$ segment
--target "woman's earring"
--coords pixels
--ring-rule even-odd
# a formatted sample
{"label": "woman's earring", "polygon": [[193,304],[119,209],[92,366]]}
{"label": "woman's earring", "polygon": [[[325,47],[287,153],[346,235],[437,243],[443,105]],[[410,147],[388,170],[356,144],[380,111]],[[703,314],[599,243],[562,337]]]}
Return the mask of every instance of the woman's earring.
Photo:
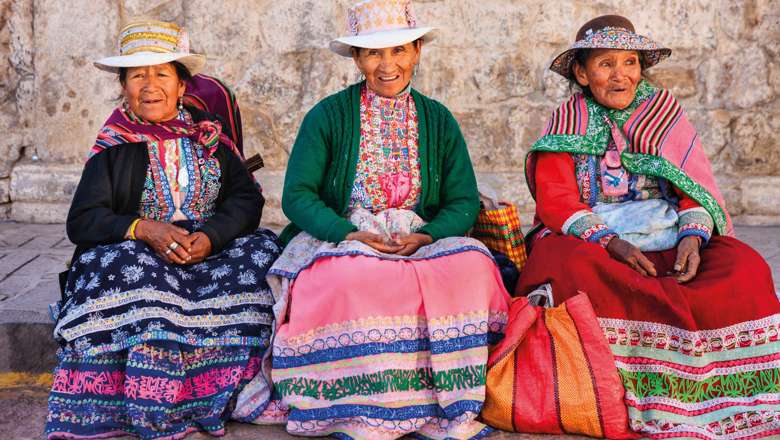
{"label": "woman's earring", "polygon": [[183,100],[181,96],[178,101],[178,110],[180,110],[180,111],[184,109],[183,102]]}

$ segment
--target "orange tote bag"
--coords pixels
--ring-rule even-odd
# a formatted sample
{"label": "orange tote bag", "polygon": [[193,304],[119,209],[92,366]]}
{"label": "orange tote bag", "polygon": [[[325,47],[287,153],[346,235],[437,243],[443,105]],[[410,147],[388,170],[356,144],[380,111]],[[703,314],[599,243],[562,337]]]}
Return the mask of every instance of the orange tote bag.
{"label": "orange tote bag", "polygon": [[614,359],[586,294],[582,293],[556,307],[547,309],[530,305],[525,298],[516,298],[510,308],[506,336],[489,355],[486,383],[486,398],[481,416],[485,423],[502,430],[529,433],[564,434],[580,434],[598,438],[631,439],[640,437],[629,429],[627,409],[623,402],[624,389],[615,366]]}

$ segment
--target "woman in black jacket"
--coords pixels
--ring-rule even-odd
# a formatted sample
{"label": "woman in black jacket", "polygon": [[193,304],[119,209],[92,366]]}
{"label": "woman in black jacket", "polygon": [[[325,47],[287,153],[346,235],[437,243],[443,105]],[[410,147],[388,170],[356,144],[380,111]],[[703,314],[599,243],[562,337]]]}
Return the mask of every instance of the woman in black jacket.
{"label": "woman in black jacket", "polygon": [[188,53],[186,34],[173,23],[145,21],[132,23],[121,31],[121,56],[102,59],[95,66],[118,73],[125,100],[100,131],[76,191],[67,220],[67,233],[78,247],[64,287],[63,299],[55,308],[55,336],[62,345],[50,399],[46,431],[49,438],[80,438],[132,434],[145,438],[178,438],[200,429],[220,436],[235,396],[258,371],[271,334],[273,297],[265,281],[265,272],[281,251],[274,233],[258,229],[264,200],[217,116],[181,106],[186,80],[203,65],[203,56]]}

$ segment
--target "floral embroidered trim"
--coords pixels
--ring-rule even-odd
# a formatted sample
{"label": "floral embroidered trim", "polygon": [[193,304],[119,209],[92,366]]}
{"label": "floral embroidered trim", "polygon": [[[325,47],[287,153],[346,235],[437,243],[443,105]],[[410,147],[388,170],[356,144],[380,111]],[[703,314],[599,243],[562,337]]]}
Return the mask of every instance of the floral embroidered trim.
{"label": "floral embroidered trim", "polygon": [[704,208],[698,207],[679,212],[679,218],[678,241],[687,236],[698,236],[702,238],[702,245],[706,244],[710,239],[714,225],[712,218],[708,212]]}
{"label": "floral embroidered trim", "polygon": [[349,377],[327,380],[320,380],[303,377],[296,377],[279,381],[274,384],[276,390],[282,397],[290,395],[298,395],[316,399],[332,401],[352,396],[367,396],[392,392],[411,392],[425,390],[437,390],[437,392],[449,392],[457,390],[467,390],[485,385],[486,373],[486,365],[471,365],[444,371],[436,371],[431,367],[407,370],[399,369],[391,369]]}
{"label": "floral embroidered trim", "polygon": [[562,225],[561,229],[564,234],[574,235],[576,234],[569,234],[568,230],[569,231],[573,225],[584,217],[591,215],[595,215],[591,211],[587,210],[580,210],[571,215]]}
{"label": "floral embroidered trim", "polygon": [[[662,157],[647,154],[633,153],[626,150],[621,154],[621,162],[630,173],[634,174],[658,177],[666,179],[701,205],[711,215],[718,232],[725,235],[728,229],[726,214],[711,194],[702,186],[694,181],[681,169]],[[608,111],[591,99],[587,99],[588,127],[585,135],[551,135],[543,136],[535,142],[528,154],[539,152],[564,152],[602,156],[610,139],[610,131],[608,126],[601,122]],[[642,80],[637,88],[635,98],[630,107],[641,104],[655,95],[659,89]],[[530,186],[535,179],[529,173],[527,156],[525,174]],[[610,112],[611,117],[615,120],[617,113]],[[530,187],[532,194],[534,189]]]}
{"label": "floral embroidered trim", "polygon": [[667,325],[655,323],[604,318],[598,318],[599,322],[609,344],[623,346],[638,346],[660,350],[666,350],[686,355],[699,357],[706,353],[727,351],[778,342],[780,338],[780,315],[773,315],[762,319],[713,330],[690,331]]}
{"label": "floral embroidered trim", "polygon": [[724,375],[713,376],[702,380],[694,380],[681,377],[675,374],[618,370],[627,394],[634,396],[638,399],[645,399],[655,397],[664,397],[683,404],[690,403],[705,402],[713,399],[740,396],[752,396],[760,394],[777,393],[780,382],[780,370],[776,368],[756,371],[747,371]]}
{"label": "floral embroidered trim", "polygon": [[[585,241],[600,244],[602,247],[606,247],[610,240],[618,235],[604,223],[600,216],[586,211],[579,211],[572,216],[564,224],[565,229],[561,228],[565,234],[578,237]],[[573,221],[570,220],[576,216],[578,217]],[[567,228],[567,224],[570,224]]]}
{"label": "floral embroidered trim", "polygon": [[763,411],[745,411],[720,420],[716,420],[705,425],[697,426],[686,423],[681,423],[668,419],[659,419],[657,415],[653,415],[645,419],[632,418],[630,421],[631,429],[651,438],[678,438],[682,437],[703,439],[707,440],[768,438],[777,433],[776,425],[778,418],[776,411]]}

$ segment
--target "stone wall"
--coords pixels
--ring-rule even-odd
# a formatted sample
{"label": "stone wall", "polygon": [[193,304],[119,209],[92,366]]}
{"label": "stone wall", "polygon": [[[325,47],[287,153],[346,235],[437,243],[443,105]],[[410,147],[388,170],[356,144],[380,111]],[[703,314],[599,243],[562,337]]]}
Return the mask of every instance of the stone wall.
{"label": "stone wall", "polygon": [[[569,44],[580,24],[599,14],[618,13],[631,17],[639,31],[673,48],[673,58],[649,71],[657,83],[672,89],[689,113],[712,160],[730,208],[739,223],[780,224],[780,151],[776,135],[780,130],[780,2],[776,0],[656,0],[637,8],[635,0],[567,1],[523,0],[416,0],[419,22],[442,27],[439,40],[424,49],[415,87],[448,105],[460,123],[481,181],[493,184],[503,197],[520,203],[527,224],[533,205],[523,180],[523,158],[551,110],[570,93],[566,82],[545,69],[551,59]],[[223,78],[233,86],[241,102],[247,153],[262,153],[268,168],[258,173],[269,199],[264,219],[268,223],[284,223],[278,204],[285,164],[299,124],[306,110],[323,98],[358,79],[353,62],[328,52],[327,41],[344,32],[345,7],[353,0],[175,0],[166,2],[133,0],[0,0],[0,53],[5,61],[0,67],[0,165],[0,217],[39,222],[63,221],[85,154],[103,120],[117,102],[119,87],[115,77],[92,68],[91,60],[115,53],[121,18],[145,14],[179,22],[190,31],[193,48],[210,56],[206,72]]]}

